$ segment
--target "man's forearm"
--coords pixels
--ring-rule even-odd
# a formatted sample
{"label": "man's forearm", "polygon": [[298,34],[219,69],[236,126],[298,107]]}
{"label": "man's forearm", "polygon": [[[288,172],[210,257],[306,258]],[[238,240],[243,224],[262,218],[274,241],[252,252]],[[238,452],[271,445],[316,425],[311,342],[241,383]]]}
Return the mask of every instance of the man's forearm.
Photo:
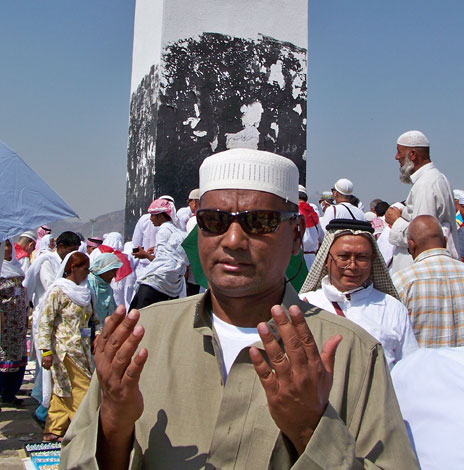
{"label": "man's forearm", "polygon": [[96,457],[100,470],[128,470],[130,460],[130,456],[133,445],[135,426],[130,427],[117,422],[117,419],[109,418],[105,418],[106,414],[100,410],[99,428],[97,444]]}

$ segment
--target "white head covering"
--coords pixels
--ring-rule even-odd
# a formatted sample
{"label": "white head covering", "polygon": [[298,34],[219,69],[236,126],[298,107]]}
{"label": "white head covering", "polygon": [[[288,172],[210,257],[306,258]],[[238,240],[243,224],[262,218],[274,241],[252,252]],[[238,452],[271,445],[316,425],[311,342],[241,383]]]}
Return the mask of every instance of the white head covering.
{"label": "white head covering", "polygon": [[167,200],[171,208],[171,214],[170,212],[171,221],[175,226],[179,228],[180,226],[176,211],[174,198],[168,195],[164,195],[157,199],[162,199]]}
{"label": "white head covering", "polygon": [[121,234],[117,232],[111,232],[109,233],[104,235],[103,240],[103,245],[109,246],[109,247],[113,248],[113,250],[121,251],[122,252],[124,248],[124,243],[123,238]]}
{"label": "white head covering", "polygon": [[404,133],[397,138],[397,144],[402,146],[409,147],[430,147],[429,142],[426,136],[421,132],[416,130],[412,130]]}
{"label": "white head covering", "polygon": [[391,207],[393,207],[398,209],[402,212],[405,207],[405,205],[401,202],[396,202],[391,205]]}
{"label": "white head covering", "polygon": [[198,188],[191,190],[188,196],[188,199],[191,200],[199,200],[200,198],[200,192],[199,188]]}
{"label": "white head covering", "polygon": [[[399,300],[399,297],[389,274],[382,255],[379,249],[376,241],[372,233],[374,231],[368,222],[348,219],[335,219],[327,227],[327,231],[324,237],[323,241],[300,292],[303,293],[320,289],[322,280],[328,273],[326,265],[326,260],[330,249],[336,238],[343,233],[364,236],[369,239],[376,255],[372,263],[371,278],[374,288],[392,296]],[[346,227],[350,226],[353,228],[337,228],[336,225]]]}
{"label": "white head covering", "polygon": [[173,197],[169,195],[162,195],[164,196],[160,196],[159,199],[164,199],[173,203],[174,205],[175,203],[175,201]]}
{"label": "white head covering", "polygon": [[464,196],[464,192],[463,190],[455,189],[454,188],[453,193],[454,199],[458,200],[463,194]]}
{"label": "white head covering", "polygon": [[37,241],[37,234],[32,231],[27,231],[22,233],[21,233],[19,237],[26,237],[30,239],[35,242]]}
{"label": "white head covering", "polygon": [[36,257],[48,251],[51,251],[50,244],[51,239],[54,238],[52,234],[48,234],[46,235],[45,235],[41,238],[39,243],[39,247],[36,253],[35,252],[35,257]]}
{"label": "white head covering", "polygon": [[307,194],[307,190],[306,190],[305,186],[301,185],[298,185],[298,192],[303,192],[301,193]]}
{"label": "white head covering", "polygon": [[90,266],[90,270],[93,274],[98,276],[104,273],[114,269],[119,269],[122,265],[122,263],[117,256],[112,253],[102,253],[99,257],[92,262]]}
{"label": "white head covering", "polygon": [[341,178],[335,183],[334,187],[340,194],[347,195],[351,195],[353,191],[353,183],[349,180],[345,178]]}
{"label": "white head covering", "polygon": [[460,205],[464,205],[464,193],[462,193],[459,197],[458,202]]}
{"label": "white head covering", "polygon": [[0,247],[1,256],[0,259],[0,277],[5,278],[22,277],[26,276],[19,262],[16,257],[15,251],[14,244],[11,240],[9,240],[11,244],[12,250],[12,257],[10,261],[5,260],[4,257],[5,245],[5,241]]}
{"label": "white head covering", "polygon": [[39,309],[42,310],[45,304],[47,298],[53,288],[58,287],[62,290],[65,295],[70,298],[72,302],[82,307],[86,307],[90,305],[92,300],[92,296],[88,281],[88,279],[78,285],[74,282],[63,277],[66,265],[71,255],[79,251],[73,251],[66,256],[63,260],[55,280],[49,287],[46,293],[42,298],[39,304]]}
{"label": "white head covering", "polygon": [[200,197],[208,191],[220,189],[242,189],[255,190],[274,194],[297,205],[298,201],[298,183],[299,175],[298,168],[290,159],[268,152],[242,148],[237,148],[218,153],[206,158],[199,169],[200,181]]}

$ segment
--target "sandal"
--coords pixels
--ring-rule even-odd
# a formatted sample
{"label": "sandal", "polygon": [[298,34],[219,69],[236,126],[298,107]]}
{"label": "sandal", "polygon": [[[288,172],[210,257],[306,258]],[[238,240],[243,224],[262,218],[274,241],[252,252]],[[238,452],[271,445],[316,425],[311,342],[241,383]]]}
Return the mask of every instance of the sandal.
{"label": "sandal", "polygon": [[62,436],[57,435],[53,433],[44,433],[42,438],[42,442],[61,442],[62,440]]}

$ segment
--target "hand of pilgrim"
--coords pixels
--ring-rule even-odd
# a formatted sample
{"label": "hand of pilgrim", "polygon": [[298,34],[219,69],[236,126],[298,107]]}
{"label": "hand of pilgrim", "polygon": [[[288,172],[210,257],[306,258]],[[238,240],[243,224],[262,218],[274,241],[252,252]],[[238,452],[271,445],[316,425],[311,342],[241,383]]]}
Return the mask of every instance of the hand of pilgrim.
{"label": "hand of pilgrim", "polygon": [[285,348],[284,352],[266,323],[259,323],[258,330],[272,368],[267,363],[259,350],[255,347],[250,348],[250,356],[265,391],[271,415],[279,429],[290,439],[298,453],[302,454],[326,408],[333,379],[333,371],[336,349],[342,338],[341,334],[331,337],[324,345],[320,354],[311,332],[298,306],[290,306],[291,323],[281,306],[276,305],[270,310],[276,323]]}
{"label": "hand of pilgrim", "polygon": [[50,356],[42,357],[41,364],[42,362],[42,367],[47,370],[50,370],[51,367],[53,362],[53,357],[52,355],[48,355]]}
{"label": "hand of pilgrim", "polygon": [[133,310],[126,316],[124,307],[119,305],[112,315],[106,318],[104,327],[96,343],[95,357],[94,359],[102,393],[100,413],[100,421],[103,432],[120,432],[125,429],[132,435],[134,422],[141,416],[143,410],[143,398],[139,388],[139,378],[148,356],[148,351],[143,347],[133,358],[133,356],[144,334],[143,326],[137,325],[140,315],[138,310]]}
{"label": "hand of pilgrim", "polygon": [[389,207],[385,214],[385,220],[389,225],[393,225],[396,220],[401,217],[402,211],[399,209],[395,207]]}

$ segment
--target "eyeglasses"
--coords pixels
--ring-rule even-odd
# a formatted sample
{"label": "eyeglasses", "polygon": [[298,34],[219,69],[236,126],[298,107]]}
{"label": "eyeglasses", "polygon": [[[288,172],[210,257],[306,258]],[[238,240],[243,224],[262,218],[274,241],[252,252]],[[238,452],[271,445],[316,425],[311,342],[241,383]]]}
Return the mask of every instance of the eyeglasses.
{"label": "eyeglasses", "polygon": [[372,261],[372,256],[362,255],[357,256],[355,255],[345,255],[345,254],[334,256],[329,252],[329,256],[332,258],[338,269],[345,270],[349,268],[353,262],[360,268],[365,268],[369,266]]}
{"label": "eyeglasses", "polygon": [[196,214],[198,225],[201,230],[214,234],[219,235],[226,233],[232,223],[236,220],[244,231],[249,235],[264,234],[275,232],[282,221],[295,219],[299,216],[297,212],[289,212],[266,210],[257,210],[238,212],[228,212],[220,210],[210,209],[200,209]]}

